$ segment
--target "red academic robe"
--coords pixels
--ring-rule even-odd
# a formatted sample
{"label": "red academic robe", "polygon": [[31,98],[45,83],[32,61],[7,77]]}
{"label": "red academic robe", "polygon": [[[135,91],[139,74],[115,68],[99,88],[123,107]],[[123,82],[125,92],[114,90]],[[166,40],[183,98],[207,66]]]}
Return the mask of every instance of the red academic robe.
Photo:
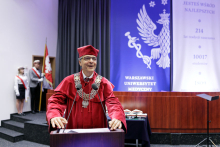
{"label": "red academic robe", "polygon": [[[86,109],[82,107],[82,97],[81,99],[77,93],[77,96],[68,121],[67,129],[82,128],[106,128],[107,126],[106,118],[103,111],[100,101],[97,93],[93,99],[89,100],[89,104]],[[56,117],[62,117],[66,108],[65,118],[67,119],[69,113],[73,102],[75,97],[76,91],[74,79],[74,75],[70,75],[63,80],[58,86],[55,90],[56,93],[50,97],[48,101],[47,112],[46,114],[49,126],[49,131],[53,130],[50,124],[51,118]],[[100,86],[98,92],[100,96],[102,103],[106,105],[108,110],[108,114],[111,119],[115,118],[121,121],[123,125],[125,133],[127,129],[125,116],[123,108],[120,103],[118,99],[114,96],[113,91],[114,86],[105,78],[103,77],[101,81]],[[82,86],[83,90],[86,94],[90,93],[92,89],[92,85],[94,82],[98,74],[95,71],[93,77],[92,77],[87,84],[83,79],[82,70],[80,73],[80,79]]]}

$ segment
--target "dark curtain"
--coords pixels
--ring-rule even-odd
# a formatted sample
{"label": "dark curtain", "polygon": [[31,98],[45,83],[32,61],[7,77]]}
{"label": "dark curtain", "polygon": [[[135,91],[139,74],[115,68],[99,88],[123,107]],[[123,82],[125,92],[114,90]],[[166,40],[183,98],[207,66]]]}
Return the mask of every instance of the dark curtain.
{"label": "dark curtain", "polygon": [[59,0],[58,17],[58,37],[56,57],[56,77],[55,84],[56,86],[67,76],[80,71],[80,67],[78,61],[78,55],[77,48],[86,45],[92,45],[100,51],[98,56],[96,72],[101,75],[109,79],[110,75],[110,0]]}

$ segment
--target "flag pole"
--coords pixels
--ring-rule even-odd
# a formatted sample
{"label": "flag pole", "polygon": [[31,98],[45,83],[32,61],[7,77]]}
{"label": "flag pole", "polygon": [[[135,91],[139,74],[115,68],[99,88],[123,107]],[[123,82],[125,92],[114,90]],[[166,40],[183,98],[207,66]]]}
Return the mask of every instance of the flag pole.
{"label": "flag pole", "polygon": [[[45,49],[44,53],[43,62],[42,73],[44,74],[45,58],[46,51],[47,43],[47,39],[46,37]],[[40,95],[39,108],[39,113],[41,111],[41,107],[42,95],[42,90],[43,80],[41,83]]]}

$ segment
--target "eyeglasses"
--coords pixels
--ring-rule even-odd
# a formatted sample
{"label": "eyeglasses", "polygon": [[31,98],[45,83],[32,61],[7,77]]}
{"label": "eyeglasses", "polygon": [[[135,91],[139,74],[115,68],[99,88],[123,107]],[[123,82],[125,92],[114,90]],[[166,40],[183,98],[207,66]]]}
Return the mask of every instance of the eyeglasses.
{"label": "eyeglasses", "polygon": [[92,57],[86,56],[81,59],[84,59],[86,61],[90,61],[92,58],[93,61],[97,61],[97,57]]}

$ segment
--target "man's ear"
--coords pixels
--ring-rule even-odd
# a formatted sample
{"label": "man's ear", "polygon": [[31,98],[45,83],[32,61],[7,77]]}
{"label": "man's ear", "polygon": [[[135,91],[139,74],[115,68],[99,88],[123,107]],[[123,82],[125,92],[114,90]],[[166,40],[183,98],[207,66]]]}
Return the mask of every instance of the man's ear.
{"label": "man's ear", "polygon": [[79,65],[82,66],[81,64],[81,60],[79,60]]}

